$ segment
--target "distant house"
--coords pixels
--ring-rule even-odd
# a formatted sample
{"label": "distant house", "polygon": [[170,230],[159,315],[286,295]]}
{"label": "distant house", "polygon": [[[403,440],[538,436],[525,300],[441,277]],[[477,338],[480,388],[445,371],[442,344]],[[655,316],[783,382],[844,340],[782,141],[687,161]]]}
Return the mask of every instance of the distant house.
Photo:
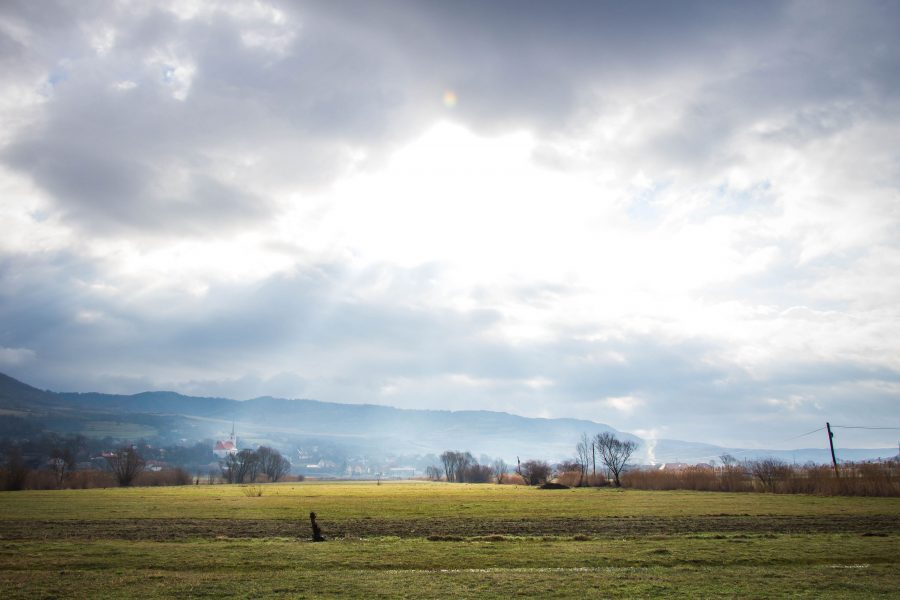
{"label": "distant house", "polygon": [[236,446],[234,424],[231,433],[227,440],[221,440],[217,441],[213,449],[214,454],[219,458],[223,460],[226,456],[236,454],[238,450]]}
{"label": "distant house", "polygon": [[680,471],[691,466],[687,464],[680,462],[676,462],[674,463],[666,463],[659,465],[658,470],[663,471]]}
{"label": "distant house", "polygon": [[416,474],[415,468],[411,467],[394,467],[388,469],[388,476],[393,479],[406,479],[414,477]]}

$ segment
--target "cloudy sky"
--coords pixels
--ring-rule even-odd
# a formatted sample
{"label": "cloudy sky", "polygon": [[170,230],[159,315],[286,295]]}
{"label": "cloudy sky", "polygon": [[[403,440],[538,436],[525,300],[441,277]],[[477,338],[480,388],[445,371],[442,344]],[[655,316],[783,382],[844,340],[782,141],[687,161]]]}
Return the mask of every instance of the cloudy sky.
{"label": "cloudy sky", "polygon": [[[22,2],[0,6],[0,370],[44,389],[127,393],[156,389],[241,398],[270,395],[415,408],[491,409],[533,416],[588,418],[643,435],[760,447],[820,446],[824,439],[784,440],[825,424],[900,426],[900,4],[893,2],[256,2]],[[844,446],[894,446],[897,430],[844,430],[837,441]]]}

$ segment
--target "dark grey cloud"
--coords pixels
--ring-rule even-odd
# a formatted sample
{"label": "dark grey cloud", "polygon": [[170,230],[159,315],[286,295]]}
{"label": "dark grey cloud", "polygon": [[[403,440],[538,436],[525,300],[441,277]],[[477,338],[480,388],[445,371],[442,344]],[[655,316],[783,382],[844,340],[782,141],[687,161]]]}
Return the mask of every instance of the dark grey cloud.
{"label": "dark grey cloud", "polygon": [[[623,86],[658,95],[676,92],[679,78],[716,72],[701,103],[689,104],[675,131],[662,131],[634,151],[697,164],[718,156],[730,133],[754,113],[799,106],[795,126],[808,132],[824,126],[806,101],[835,102],[895,89],[898,58],[895,45],[883,45],[897,12],[889,4],[851,12],[850,19],[810,36],[804,53],[791,49],[806,20],[820,20],[824,7],[765,3],[664,3],[570,2],[559,4],[506,2],[479,3],[401,2],[381,3],[282,3],[287,28],[295,34],[280,53],[242,43],[246,21],[223,10],[210,10],[185,21],[158,5],[107,10],[100,4],[59,5],[7,4],[2,15],[30,34],[30,47],[6,36],[7,53],[45,73],[51,98],[38,112],[37,123],[16,137],[1,156],[10,166],[35,178],[71,220],[90,230],[114,231],[117,225],[151,232],[221,230],[272,214],[271,187],[319,186],[340,175],[353,149],[367,148],[371,161],[446,111],[439,100],[444,89],[454,89],[461,99],[451,116],[484,130],[527,126],[551,135],[579,127],[603,105],[603,97]],[[115,32],[112,49],[98,56],[90,34],[102,35],[105,26]],[[163,184],[179,176],[187,180],[172,193]],[[186,69],[193,69],[189,83],[170,80]],[[254,168],[239,164],[241,155],[255,155]],[[838,115],[826,119],[831,129],[850,117]],[[182,102],[172,98],[178,84],[186,86]],[[113,86],[126,80],[137,87],[123,92]],[[267,184],[263,191],[246,184],[249,179]]]}

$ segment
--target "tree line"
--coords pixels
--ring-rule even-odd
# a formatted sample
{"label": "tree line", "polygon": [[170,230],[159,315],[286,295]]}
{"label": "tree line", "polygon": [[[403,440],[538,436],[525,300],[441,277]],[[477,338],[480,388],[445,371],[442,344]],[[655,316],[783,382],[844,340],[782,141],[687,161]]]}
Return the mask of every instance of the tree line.
{"label": "tree line", "polygon": [[597,464],[608,473],[615,486],[622,486],[621,477],[638,445],[632,440],[620,440],[613,434],[606,432],[592,437],[583,434],[576,447],[576,458],[553,466],[545,460],[530,459],[523,462],[518,459],[514,470],[510,474],[510,467],[500,458],[488,465],[479,464],[470,452],[447,450],[440,455],[441,466],[434,465],[426,468],[426,476],[433,481],[442,480],[452,483],[503,483],[515,475],[515,481],[528,485],[541,485],[569,473],[578,473],[578,478],[574,485],[580,486],[607,482],[604,476],[597,477]]}
{"label": "tree line", "polygon": [[900,496],[900,463],[897,459],[875,462],[841,463],[836,474],[831,465],[809,463],[802,465],[789,464],[777,458],[763,458],[740,461],[730,454],[724,454],[719,457],[720,466],[702,464],[674,469],[645,468],[629,470],[623,477],[623,483],[626,487],[648,490],[671,490],[678,489],[704,491],[786,493],[798,493],[824,495],[876,496]]}
{"label": "tree line", "polygon": [[220,464],[222,475],[226,483],[233,483],[256,482],[260,475],[265,476],[269,482],[277,482],[290,472],[291,465],[290,461],[281,455],[279,451],[266,446],[260,446],[257,450],[245,449],[232,454],[228,454]]}
{"label": "tree line", "polygon": [[[113,439],[107,438],[100,440],[78,435],[66,436],[45,432],[14,443],[8,439],[0,439],[0,490],[79,488],[142,485],[184,485],[199,482],[199,475],[194,477],[181,465],[192,464],[198,472],[206,472],[208,482],[213,482],[214,476],[208,466],[216,464],[211,441],[199,442],[191,446],[155,447],[143,442],[116,447]],[[281,480],[290,472],[291,462],[272,447],[262,446],[255,450],[244,450],[226,457],[219,465],[223,479],[229,483],[254,482],[261,478],[274,482]]]}

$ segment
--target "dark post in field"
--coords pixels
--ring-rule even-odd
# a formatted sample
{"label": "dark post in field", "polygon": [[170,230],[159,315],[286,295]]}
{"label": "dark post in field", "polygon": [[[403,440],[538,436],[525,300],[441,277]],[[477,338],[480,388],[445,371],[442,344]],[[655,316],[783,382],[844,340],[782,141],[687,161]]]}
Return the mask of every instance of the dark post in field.
{"label": "dark post in field", "polygon": [[325,537],[322,535],[321,530],[316,521],[316,512],[310,512],[309,517],[310,518],[313,536],[312,541],[315,542],[321,542],[325,541]]}
{"label": "dark post in field", "polygon": [[838,467],[837,467],[835,454],[833,444],[833,439],[834,435],[831,429],[830,423],[826,421],[826,427],[828,435],[831,454],[833,466],[836,477],[839,477]]}

